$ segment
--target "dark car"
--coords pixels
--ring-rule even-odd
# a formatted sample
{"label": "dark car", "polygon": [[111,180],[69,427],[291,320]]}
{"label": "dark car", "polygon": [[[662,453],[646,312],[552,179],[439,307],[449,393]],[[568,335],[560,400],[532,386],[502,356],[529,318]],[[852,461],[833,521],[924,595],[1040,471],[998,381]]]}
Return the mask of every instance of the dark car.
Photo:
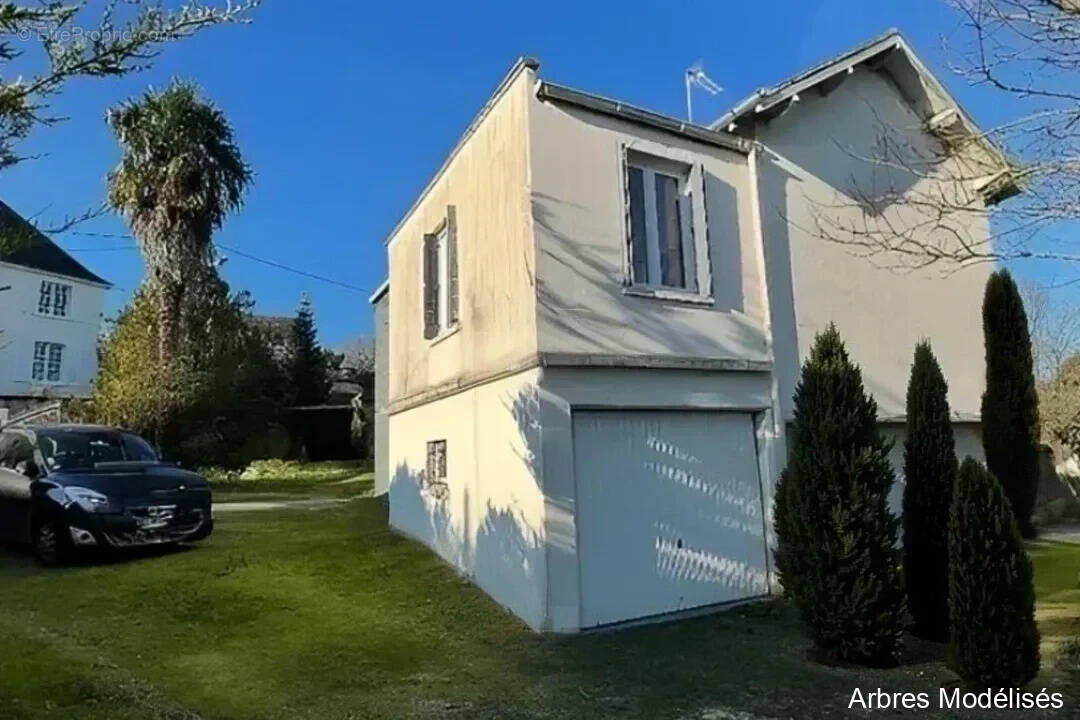
{"label": "dark car", "polygon": [[151,445],[132,432],[106,427],[82,425],[7,427],[0,434],[0,541],[31,544],[39,560],[47,565],[62,562],[74,552],[95,549],[117,549],[196,541],[212,533],[211,492],[204,477],[160,460]]}

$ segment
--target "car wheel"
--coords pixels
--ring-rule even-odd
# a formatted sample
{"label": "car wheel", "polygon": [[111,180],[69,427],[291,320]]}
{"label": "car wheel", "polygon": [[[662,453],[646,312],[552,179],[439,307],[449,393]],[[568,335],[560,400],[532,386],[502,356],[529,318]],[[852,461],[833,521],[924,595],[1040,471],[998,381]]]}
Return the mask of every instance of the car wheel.
{"label": "car wheel", "polygon": [[61,564],[66,557],[66,546],[64,542],[63,529],[58,523],[50,521],[37,526],[34,536],[34,551],[37,558],[44,566],[55,566]]}

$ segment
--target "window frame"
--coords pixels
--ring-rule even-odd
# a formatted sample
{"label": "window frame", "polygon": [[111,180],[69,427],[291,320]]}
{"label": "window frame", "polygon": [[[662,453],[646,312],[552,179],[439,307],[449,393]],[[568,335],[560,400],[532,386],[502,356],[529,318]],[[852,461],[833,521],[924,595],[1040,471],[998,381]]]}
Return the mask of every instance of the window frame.
{"label": "window frame", "polygon": [[[620,146],[623,214],[623,240],[625,259],[624,294],[703,305],[713,305],[712,286],[712,273],[705,202],[704,169],[692,154],[665,150],[649,143],[627,143]],[[683,199],[678,227],[683,268],[683,286],[669,285],[652,281],[652,277],[662,275],[661,235],[657,225],[656,180],[657,175],[674,178],[677,183],[676,195]],[[642,171],[642,199],[644,204],[647,260],[646,281],[642,282],[636,278],[633,228],[635,223],[630,171],[635,168]]]}
{"label": "window frame", "polygon": [[425,469],[428,482],[445,482],[448,476],[447,445],[447,439],[427,440]]}
{"label": "window frame", "polygon": [[37,309],[37,315],[45,317],[68,318],[73,292],[73,285],[55,280],[44,279],[40,282]]}
{"label": "window frame", "polygon": [[[52,385],[63,384],[63,357],[66,344],[49,341],[35,340],[31,362],[31,382]],[[55,369],[55,378],[52,377],[52,366],[54,362],[53,354],[56,350]],[[39,356],[39,347],[42,351]],[[40,365],[40,377],[38,370]]]}

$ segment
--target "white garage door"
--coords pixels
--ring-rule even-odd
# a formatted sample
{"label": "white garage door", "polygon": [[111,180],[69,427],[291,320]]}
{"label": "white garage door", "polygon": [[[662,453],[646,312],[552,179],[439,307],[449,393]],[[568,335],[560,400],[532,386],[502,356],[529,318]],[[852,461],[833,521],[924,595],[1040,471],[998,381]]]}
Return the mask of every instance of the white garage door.
{"label": "white garage door", "polygon": [[762,502],[752,416],[745,413],[662,411],[576,411],[573,417],[582,625],[588,627],[762,595],[767,592],[766,546],[763,534]]}

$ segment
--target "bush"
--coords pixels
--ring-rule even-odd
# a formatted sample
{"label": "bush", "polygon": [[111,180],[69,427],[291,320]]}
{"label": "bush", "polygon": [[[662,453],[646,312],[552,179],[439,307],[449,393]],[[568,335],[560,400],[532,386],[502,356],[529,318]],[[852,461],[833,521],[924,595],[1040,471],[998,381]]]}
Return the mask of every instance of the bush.
{"label": "bush", "polygon": [[191,320],[192,336],[186,339],[167,371],[158,363],[157,306],[149,292],[140,289],[129,306],[122,310],[99,352],[100,362],[91,397],[80,409],[84,419],[125,427],[140,433],[157,443],[168,458],[194,464],[243,465],[251,459],[244,454],[249,437],[266,433],[278,417],[286,385],[260,333],[253,328],[248,312],[250,303],[245,295],[230,297],[222,283]]}
{"label": "bush", "polygon": [[776,564],[783,586],[799,609],[818,651],[825,659],[880,665],[894,664],[898,660],[905,615],[903,586],[897,542],[898,520],[888,511],[888,493],[895,478],[887,457],[890,447],[877,428],[876,403],[864,392],[860,370],[850,362],[837,329],[832,325],[816,339],[794,395],[795,405],[791,456],[776,491],[775,523],[778,542]]}
{"label": "bush", "polygon": [[948,638],[948,521],[957,469],[953,431],[947,399],[947,383],[927,341],[917,345],[908,388],[906,409],[907,421],[904,455],[905,484],[903,498],[903,557],[908,606],[914,620],[913,630],[918,636],[942,642]]}
{"label": "bush", "polygon": [[1002,270],[991,275],[986,287],[983,307],[986,371],[986,385],[981,408],[983,444],[988,469],[1000,482],[1015,514],[1022,536],[1029,538],[1034,537],[1035,531],[1031,519],[1038,489],[1039,417],[1030,338],[1027,319],[1020,294],[1008,271]]}
{"label": "bush", "polygon": [[952,624],[949,653],[950,666],[967,682],[990,687],[1017,687],[1032,679],[1039,670],[1039,635],[1034,618],[1035,597],[1031,564],[1024,550],[1017,523],[1001,485],[994,476],[969,456],[959,469],[949,521],[949,611]]}

